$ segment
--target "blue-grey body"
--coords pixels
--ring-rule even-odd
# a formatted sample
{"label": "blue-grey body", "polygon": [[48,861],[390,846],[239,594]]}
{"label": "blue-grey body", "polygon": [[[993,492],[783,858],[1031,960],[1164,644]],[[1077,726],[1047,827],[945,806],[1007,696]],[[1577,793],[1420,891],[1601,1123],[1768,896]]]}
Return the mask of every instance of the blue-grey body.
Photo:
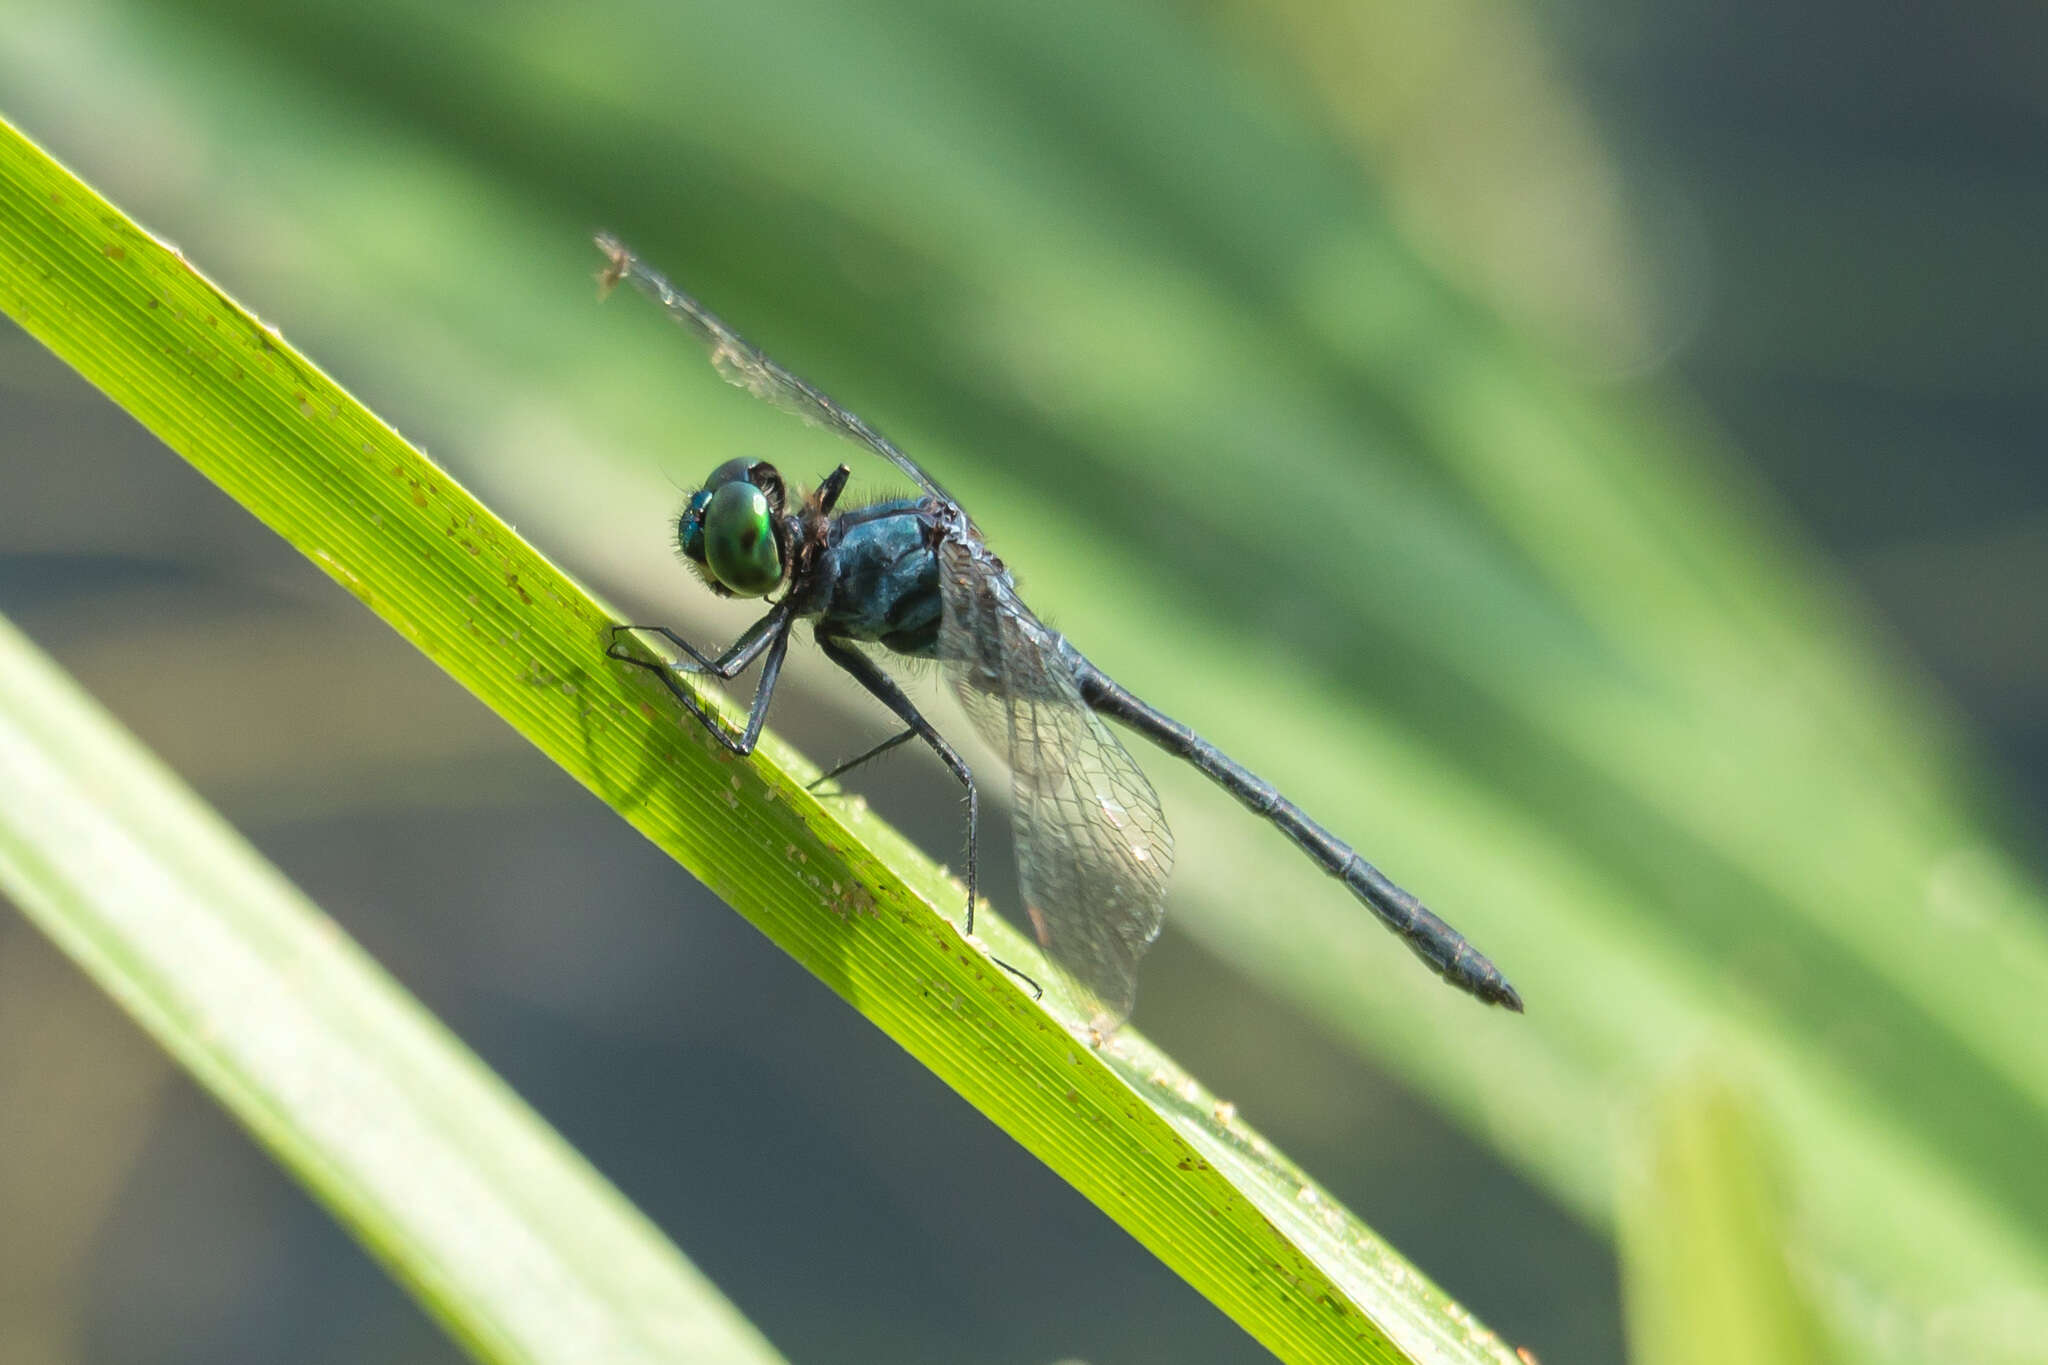
{"label": "blue-grey body", "polygon": [[935,658],[943,613],[938,560],[931,532],[933,522],[921,512],[920,499],[900,499],[838,514],[815,568],[815,605],[803,604],[799,610],[817,613],[819,629],[860,641],[878,643],[901,655]]}

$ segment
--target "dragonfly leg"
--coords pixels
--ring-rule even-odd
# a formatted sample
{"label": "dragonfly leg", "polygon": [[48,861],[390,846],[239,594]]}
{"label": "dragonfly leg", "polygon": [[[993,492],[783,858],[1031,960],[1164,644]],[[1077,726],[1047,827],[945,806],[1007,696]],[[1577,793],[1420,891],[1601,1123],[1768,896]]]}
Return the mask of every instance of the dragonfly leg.
{"label": "dragonfly leg", "polygon": [[[618,635],[635,627],[613,627],[614,639],[607,656],[653,673],[676,699],[717,740],[737,757],[749,756],[757,744],[785,656],[794,616],[780,605],[747,631],[719,660],[709,660],[665,628],[649,628],[682,648],[703,666],[697,670],[622,653]],[[736,736],[681,683],[677,673],[707,673],[727,681],[747,666],[765,650],[767,656],[744,731]]]}
{"label": "dragonfly leg", "polygon": [[683,652],[692,663],[667,665],[681,672],[706,673],[728,682],[748,666],[770,642],[774,631],[789,614],[786,603],[778,605],[748,628],[731,647],[715,658],[709,657],[668,628],[657,626],[615,625],[611,629],[612,640],[607,649],[608,656],[618,661],[639,664],[644,662],[622,652],[621,637],[634,632],[660,635]]}
{"label": "dragonfly leg", "polygon": [[[978,788],[966,762],[922,715],[898,685],[866,655],[840,638],[821,629],[816,637],[825,655],[849,673],[909,727],[905,733],[834,771],[842,771],[914,735],[924,741],[963,786],[967,795],[967,894],[965,932],[972,936],[977,892]],[[1027,984],[1038,998],[1043,991],[1035,980],[1014,966],[992,957],[994,963]]]}
{"label": "dragonfly leg", "polygon": [[906,729],[874,746],[855,757],[845,760],[807,785],[807,790],[815,792],[825,784],[874,758],[897,747],[916,736],[916,730]]}
{"label": "dragonfly leg", "polygon": [[819,512],[828,514],[832,512],[851,474],[850,466],[842,463],[820,483],[817,494]]}

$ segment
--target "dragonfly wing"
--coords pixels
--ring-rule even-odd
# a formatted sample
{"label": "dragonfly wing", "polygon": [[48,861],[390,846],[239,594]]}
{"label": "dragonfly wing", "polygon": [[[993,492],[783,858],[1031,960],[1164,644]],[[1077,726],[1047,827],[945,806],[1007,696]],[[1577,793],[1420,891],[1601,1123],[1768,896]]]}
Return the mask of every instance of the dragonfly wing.
{"label": "dragonfly wing", "polygon": [[792,373],[736,332],[694,297],[682,291],[632,253],[621,241],[607,233],[598,235],[595,242],[610,260],[601,277],[607,287],[625,278],[660,305],[706,346],[714,368],[729,382],[812,423],[851,438],[896,466],[933,496],[951,504],[953,498],[911,458],[860,418],[804,379]]}
{"label": "dragonfly wing", "polygon": [[1051,960],[1084,992],[1099,1021],[1111,1029],[1125,1021],[1134,1005],[1138,962],[1160,932],[1173,856],[1173,839],[1153,787],[1118,739],[1082,699],[1058,637],[1024,606],[1000,566],[977,541],[948,539],[939,546],[944,615],[938,652],[977,730],[1010,762],[1015,796],[1016,845],[1021,889],[1031,929]]}

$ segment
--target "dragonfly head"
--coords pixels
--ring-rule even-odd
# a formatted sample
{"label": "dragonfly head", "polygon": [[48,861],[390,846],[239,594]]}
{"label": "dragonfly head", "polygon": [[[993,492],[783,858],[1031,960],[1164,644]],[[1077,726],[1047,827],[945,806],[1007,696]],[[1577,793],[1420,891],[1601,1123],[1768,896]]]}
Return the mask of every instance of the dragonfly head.
{"label": "dragonfly head", "polygon": [[700,489],[691,494],[678,521],[678,546],[713,591],[726,596],[759,597],[772,591],[783,582],[785,571],[783,516],[785,491],[779,473],[769,463],[737,458],[719,466]]}

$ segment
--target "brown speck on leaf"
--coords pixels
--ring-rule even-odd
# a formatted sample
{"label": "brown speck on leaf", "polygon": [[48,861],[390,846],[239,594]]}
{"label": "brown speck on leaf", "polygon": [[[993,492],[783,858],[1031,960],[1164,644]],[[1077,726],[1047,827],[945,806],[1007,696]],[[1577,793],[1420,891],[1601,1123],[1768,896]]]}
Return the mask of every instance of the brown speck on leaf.
{"label": "brown speck on leaf", "polygon": [[147,309],[154,310],[159,308],[160,304],[158,299],[153,296],[146,300],[145,305]]}
{"label": "brown speck on leaf", "polygon": [[125,260],[127,254],[124,246],[116,243],[111,243],[102,247],[102,254],[109,259],[117,261]]}

